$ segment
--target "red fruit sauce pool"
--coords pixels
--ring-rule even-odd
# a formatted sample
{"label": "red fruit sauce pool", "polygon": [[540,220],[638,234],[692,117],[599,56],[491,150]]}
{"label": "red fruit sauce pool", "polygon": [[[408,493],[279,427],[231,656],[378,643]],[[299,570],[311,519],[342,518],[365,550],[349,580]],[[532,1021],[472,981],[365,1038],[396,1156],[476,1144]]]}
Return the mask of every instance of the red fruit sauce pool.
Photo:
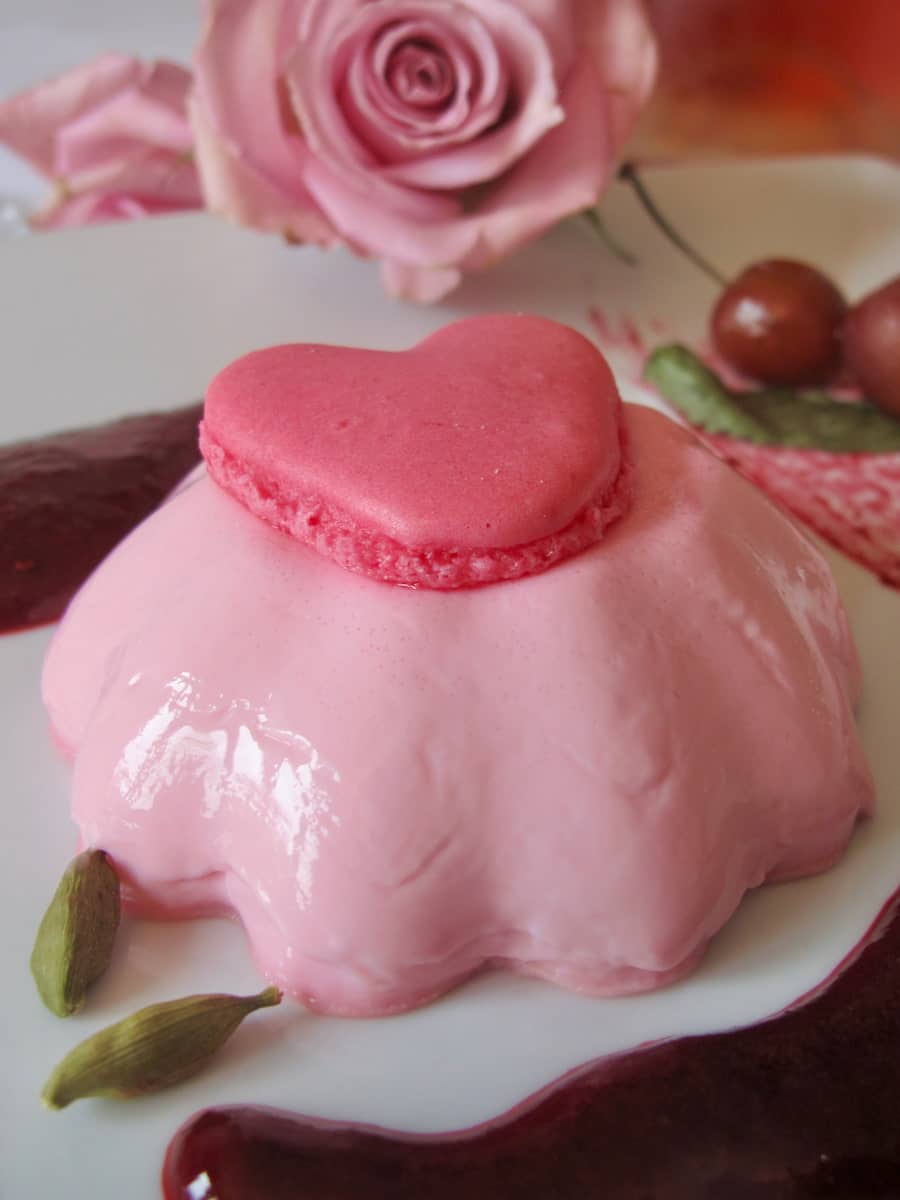
{"label": "red fruit sauce pool", "polygon": [[846,1200],[896,1200],[900,1195],[900,924],[895,900],[879,933],[835,981],[807,1003],[765,1023],[739,1031],[676,1041],[588,1067],[496,1123],[460,1134],[425,1138],[312,1120],[277,1110],[236,1106],[206,1109],[189,1119],[170,1143],[162,1173],[165,1200],[763,1200],[807,1200],[830,1197]]}
{"label": "red fruit sauce pool", "polygon": [[170,412],[140,416],[0,448],[0,634],[31,627],[57,619],[80,584],[124,536],[154,509],[199,460],[197,428],[203,407],[197,405]]}

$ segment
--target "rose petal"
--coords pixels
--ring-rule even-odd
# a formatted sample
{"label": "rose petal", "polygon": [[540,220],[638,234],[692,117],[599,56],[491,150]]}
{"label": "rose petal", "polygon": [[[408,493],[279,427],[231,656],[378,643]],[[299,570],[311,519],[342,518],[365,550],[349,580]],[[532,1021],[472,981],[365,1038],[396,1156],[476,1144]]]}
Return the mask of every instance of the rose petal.
{"label": "rose petal", "polygon": [[[393,106],[393,115],[399,123],[415,128],[424,110],[441,121],[447,121],[448,101],[451,105],[457,92],[467,96],[472,83],[472,65],[464,42],[433,19],[418,17],[405,20],[395,18],[386,29],[379,21],[371,23],[374,44],[364,45],[354,61],[370,66],[377,89],[375,96],[386,108]],[[433,61],[439,68],[439,88],[416,92],[416,73],[424,61]],[[408,95],[400,95],[399,88],[408,77]],[[360,43],[365,39],[365,30],[358,28],[355,35]],[[371,18],[375,9],[363,10]]]}
{"label": "rose petal", "polygon": [[[285,65],[284,79],[304,134],[316,154],[335,168],[362,166],[368,168],[378,164],[378,150],[359,136],[347,119],[339,100],[344,74],[349,71],[355,52],[371,32],[385,23],[405,14],[407,7],[418,16],[419,6],[406,0],[398,7],[394,0],[373,0],[368,5],[355,0],[345,0],[339,7],[344,20],[335,21],[337,6],[311,0],[305,11],[301,37]],[[431,0],[435,8],[447,9],[446,0]]]}
{"label": "rose petal", "polygon": [[443,152],[439,150],[407,162],[383,168],[383,176],[412,187],[435,189],[454,189],[468,187],[495,179],[529,151],[564,116],[558,102],[555,64],[543,35],[521,10],[502,2],[496,4],[482,0],[479,11],[508,74],[508,97],[514,102],[517,97],[526,97],[518,111],[500,122],[495,130],[476,138],[457,137],[458,144]]}
{"label": "rose petal", "polygon": [[33,228],[45,231],[79,227],[97,223],[121,220],[132,220],[154,215],[162,215],[182,211],[184,206],[178,203],[170,203],[154,197],[141,198],[129,195],[91,193],[62,199],[47,209],[33,215],[29,220]]}
{"label": "rose petal", "polygon": [[[301,0],[264,0],[260,3],[246,0],[206,0],[206,29],[195,55],[196,92],[205,122],[219,143],[247,164],[252,173],[268,183],[273,192],[302,204],[309,199],[304,190],[297,147],[297,131],[286,126],[278,84],[287,57],[291,51],[307,5]],[[211,158],[208,152],[204,157],[204,174]],[[329,0],[338,9],[341,0]]]}
{"label": "rose petal", "polygon": [[156,60],[145,65],[143,88],[146,95],[153,100],[162,108],[169,109],[182,114],[186,113],[187,102],[193,85],[193,75],[189,69],[181,65],[165,60]]}
{"label": "rose petal", "polygon": [[[391,29],[375,46],[355,46],[349,38],[340,57],[347,62],[344,74],[345,84],[339,90],[344,114],[357,136],[382,161],[391,162],[422,151],[422,146],[433,139],[450,136],[471,117],[476,83],[474,65],[465,47],[457,42],[445,48],[447,77],[450,81],[450,91],[446,103],[431,108],[405,102],[392,88],[388,80],[391,55],[404,53],[403,45],[389,51],[384,44],[399,38],[410,39],[416,31],[421,37],[429,27],[406,22]],[[408,46],[409,53],[426,53]],[[336,64],[338,78],[342,70],[339,60]]]}
{"label": "rose petal", "polygon": [[613,168],[614,157],[603,83],[593,62],[585,56],[570,75],[563,98],[568,111],[580,113],[583,119],[564,122],[544,138],[538,147],[487,194],[480,209],[468,214],[427,222],[392,208],[374,209],[347,179],[331,173],[321,161],[312,158],[307,169],[307,184],[338,229],[351,236],[368,253],[406,266],[405,280],[411,279],[415,267],[480,269],[546,230],[560,219],[595,203]]}
{"label": "rose petal", "polygon": [[[409,39],[417,35],[413,32],[390,53],[385,64],[384,80],[389,94],[393,94],[411,111],[444,112],[448,102],[452,102],[456,93],[456,72],[448,61],[444,48],[426,44],[417,44]],[[464,67],[465,59],[461,57],[460,67]]]}
{"label": "rose petal", "polygon": [[381,264],[381,274],[383,285],[388,293],[397,297],[413,300],[419,303],[434,303],[442,299],[459,285],[462,279],[462,271],[456,268],[430,268],[411,267],[405,264],[390,260],[383,260]]}
{"label": "rose petal", "polygon": [[[346,235],[358,236],[357,229],[365,224],[369,214],[390,209],[404,220],[431,222],[454,216],[461,210],[457,198],[407,188],[380,177],[373,154],[359,143],[348,125],[335,93],[331,76],[333,64],[326,53],[313,54],[309,45],[301,44],[287,65],[286,78],[311,153],[303,166],[303,181],[327,218]],[[332,209],[325,198],[332,194],[336,202]]]}
{"label": "rose petal", "polygon": [[506,3],[482,0],[479,10],[508,73],[508,94],[513,103],[519,100],[519,110],[501,121],[493,131],[463,143],[444,153],[436,152],[410,162],[384,168],[383,176],[414,187],[440,189],[468,187],[495,179],[531,150],[549,130],[564,118],[559,104],[555,64],[544,36],[522,11]]}
{"label": "rose petal", "polygon": [[[384,26],[384,4],[376,3],[363,10],[356,22],[346,28],[335,59],[335,77],[346,76],[345,115],[368,148],[375,150],[380,161],[402,161],[435,146],[474,138],[499,119],[506,99],[506,78],[488,30],[476,16],[463,10],[451,8],[457,27],[450,27],[435,20],[433,12],[426,20],[416,16],[401,21],[406,9],[415,14],[419,4],[402,5],[396,19]],[[391,56],[403,42],[415,39],[439,43],[455,75],[455,92],[452,102],[433,113],[403,102],[391,90],[385,79]]]}
{"label": "rose petal", "polygon": [[198,176],[190,154],[192,141],[184,105],[191,80],[187,70],[170,62],[144,64],[130,57],[106,55],[3,105],[4,133],[16,131],[10,142],[58,183],[57,193],[50,205],[31,219],[35,229],[57,228],[147,213],[200,207],[202,200]]}
{"label": "rose petal", "polygon": [[369,255],[432,265],[451,265],[471,250],[471,234],[464,218],[461,203],[454,196],[434,195],[396,187],[396,201],[385,199],[383,187],[365,189],[365,178],[352,173],[339,173],[314,155],[309,159],[304,172],[306,184],[320,208],[346,241],[359,252]]}
{"label": "rose petal", "polygon": [[[621,145],[652,82],[655,56],[641,0],[401,0],[209,0],[210,26],[197,62],[200,75],[194,119],[206,195],[241,220],[322,241],[340,237],[360,253],[382,257],[385,282],[394,291],[431,301],[457,284],[462,274],[488,265],[569,214],[595,203],[613,170]],[[479,91],[493,45],[498,48],[496,80],[505,68],[508,86]],[[417,93],[414,74],[421,64],[434,75]],[[477,125],[500,96],[505,102],[491,122]],[[456,89],[451,100],[448,82],[437,76],[452,69]],[[389,79],[390,73],[406,70],[412,83]],[[483,29],[486,42],[459,31]],[[414,47],[418,30],[426,58]]]}
{"label": "rose petal", "polygon": [[[381,0],[300,0],[302,7],[295,43],[315,41],[323,45],[334,44],[342,35],[344,28],[356,18],[360,10],[368,7]],[[426,0],[430,9],[434,0]]]}
{"label": "rose petal", "polygon": [[0,141],[24,159],[45,176],[52,178],[57,174],[56,141],[58,131],[66,124],[139,80],[143,67],[137,58],[116,54],[105,54],[55,78],[19,93],[0,104]]}
{"label": "rose petal", "polygon": [[[332,245],[339,239],[331,223],[321,214],[314,199],[302,183],[289,196],[274,185],[220,137],[208,117],[204,106],[196,98],[189,103],[189,112],[195,139],[195,153],[205,199],[209,209],[237,222],[263,230],[288,235],[300,241],[323,245]],[[301,142],[297,149],[298,163],[307,152]]]}
{"label": "rose petal", "polygon": [[605,83],[605,89],[611,110],[612,137],[617,147],[621,147],[631,132],[638,114],[648,98],[655,80],[657,65],[657,51],[651,27],[643,6],[636,0],[575,0],[575,20],[580,42],[591,54]]}
{"label": "rose petal", "polygon": [[566,217],[596,203],[615,169],[615,147],[605,99],[605,84],[594,63],[584,57],[571,71],[561,100],[568,116],[486,196],[483,205],[469,218],[479,228],[478,253],[467,259],[465,267],[478,270],[525,244]]}
{"label": "rose petal", "polygon": [[202,207],[203,199],[198,174],[192,158],[178,158],[165,151],[158,151],[150,147],[139,147],[127,156],[107,161],[66,180],[65,195],[77,196],[88,193],[99,195],[113,193],[120,195],[130,193],[141,198],[143,204],[154,198],[167,205],[185,208]]}
{"label": "rose petal", "polygon": [[[511,93],[525,97],[517,114],[500,124],[496,131],[467,141],[463,131],[453,137],[453,149],[380,169],[381,184],[374,177],[378,156],[358,138],[337,101],[332,71],[343,62],[340,45],[323,44],[315,38],[300,44],[288,63],[285,75],[303,127],[315,155],[349,183],[354,172],[381,204],[400,203],[400,189],[384,186],[397,182],[410,188],[455,189],[497,178],[563,118],[558,103],[553,61],[541,33],[523,14],[504,0],[480,0],[479,12],[509,69]],[[365,14],[366,22],[383,10],[396,12],[398,5],[390,0],[374,0]],[[448,21],[460,11],[452,4],[433,0],[429,13],[439,13]],[[341,28],[351,43],[360,25],[351,21]]]}
{"label": "rose petal", "polygon": [[[557,81],[564,80],[574,60],[579,43],[572,0],[516,0],[517,7],[541,32],[553,58]],[[605,0],[584,0],[595,8],[601,8]]]}
{"label": "rose petal", "polygon": [[[562,99],[567,111],[591,115],[591,120],[567,121],[553,131],[486,198],[482,208],[464,219],[469,240],[469,251],[454,263],[463,271],[481,270],[541,234],[561,219],[595,203],[615,167],[610,124],[605,118],[604,83],[592,61],[584,57],[571,74]],[[436,285],[433,271],[453,264],[455,260],[438,258],[446,246],[446,230],[430,229],[435,257],[430,263],[423,257],[417,264],[410,255],[399,255],[404,270],[393,269],[387,281],[404,289],[399,294],[414,300],[426,295],[433,299]],[[421,253],[426,247],[426,230],[410,246]]]}
{"label": "rose petal", "polygon": [[65,125],[59,131],[56,154],[56,175],[67,176],[88,169],[97,164],[127,155],[136,144],[146,144],[178,154],[190,153],[192,137],[185,109],[191,78],[189,71],[171,64],[144,65],[139,79]]}

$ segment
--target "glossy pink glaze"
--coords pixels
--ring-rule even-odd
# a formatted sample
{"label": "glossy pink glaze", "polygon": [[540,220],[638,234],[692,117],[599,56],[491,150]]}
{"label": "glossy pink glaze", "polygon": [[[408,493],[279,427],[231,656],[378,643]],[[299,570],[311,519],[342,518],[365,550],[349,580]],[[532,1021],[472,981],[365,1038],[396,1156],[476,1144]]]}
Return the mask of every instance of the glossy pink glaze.
{"label": "glossy pink glaze", "polygon": [[182,913],[232,908],[241,916],[261,970],[286,989],[325,1012],[377,1015],[421,1004],[485,964],[499,964],[592,993],[624,993],[661,985],[690,969],[749,887],[826,868],[837,859],[874,794],[851,713],[859,688],[858,663],[834,582],[819,552],[754,489],[663,416],[633,407],[625,411],[636,475],[636,502],[599,545],[542,574],[511,583],[454,592],[394,588],[354,574],[262,523],[203,477],[184,490],[121,545],[76,598],[48,654],[43,690],[56,732],[75,757],[73,811],[84,841],[108,849],[144,907]]}
{"label": "glossy pink glaze", "polygon": [[284,345],[249,353],[221,371],[208,388],[200,444],[214,479],[265,522],[311,545],[345,567],[377,579],[437,588],[470,586],[533,574],[596,543],[631,503],[630,478],[621,427],[621,404],[611,372],[594,346],[574,330],[539,317],[500,315],[473,318],[448,325],[406,352],[381,352],[320,345]]}

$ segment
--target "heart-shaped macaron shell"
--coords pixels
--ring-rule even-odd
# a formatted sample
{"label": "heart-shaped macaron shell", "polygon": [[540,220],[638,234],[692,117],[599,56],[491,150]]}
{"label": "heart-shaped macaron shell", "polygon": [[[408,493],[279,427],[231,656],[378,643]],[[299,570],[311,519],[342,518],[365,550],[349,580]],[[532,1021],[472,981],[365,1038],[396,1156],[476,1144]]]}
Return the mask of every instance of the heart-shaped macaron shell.
{"label": "heart-shaped macaron shell", "polygon": [[589,341],[567,327],[537,317],[505,315],[472,318],[445,327],[408,351],[383,352],[310,344],[283,345],[250,353],[227,367],[210,383],[200,441],[212,478],[260,518],[326,554],[345,567],[388,582],[447,589],[533,574],[595,543],[628,505],[630,476],[624,452],[620,400],[608,365]]}

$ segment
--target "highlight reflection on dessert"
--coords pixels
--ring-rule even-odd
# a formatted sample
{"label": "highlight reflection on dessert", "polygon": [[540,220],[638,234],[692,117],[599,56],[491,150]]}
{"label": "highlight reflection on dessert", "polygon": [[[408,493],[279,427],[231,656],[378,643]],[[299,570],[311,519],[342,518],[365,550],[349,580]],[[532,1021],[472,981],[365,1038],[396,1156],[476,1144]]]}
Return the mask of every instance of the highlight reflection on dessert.
{"label": "highlight reflection on dessert", "polygon": [[208,466],[114,552],[74,600],[47,657],[43,689],[56,734],[74,760],[73,811],[84,842],[109,851],[139,910],[180,915],[233,910],[242,920],[260,968],[272,981],[321,1011],[368,1016],[421,1005],[484,966],[502,966],[593,994],[621,994],[663,985],[688,971],[751,886],[826,869],[838,858],[874,795],[851,713],[861,681],[838,591],[819,552],[757,492],[662,415],[622,406],[602,356],[575,332],[534,317],[484,317],[452,325],[405,354],[299,347],[260,351],[227,368],[210,387],[202,436]]}

